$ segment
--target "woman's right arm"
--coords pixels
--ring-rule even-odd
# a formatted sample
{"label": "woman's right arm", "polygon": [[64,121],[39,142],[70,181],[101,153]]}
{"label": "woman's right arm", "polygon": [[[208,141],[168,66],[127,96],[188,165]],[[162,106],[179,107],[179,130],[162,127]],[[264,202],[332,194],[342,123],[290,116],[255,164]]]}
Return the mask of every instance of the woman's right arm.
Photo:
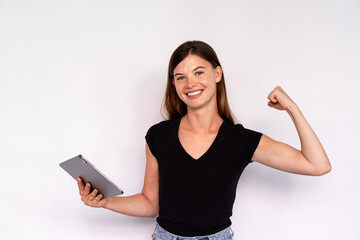
{"label": "woman's right arm", "polygon": [[97,188],[90,193],[91,186],[88,182],[85,186],[80,178],[78,180],[78,185],[81,198],[85,205],[93,207],[101,207],[120,213],[132,216],[143,217],[155,217],[158,215],[159,207],[159,187],[158,164],[156,159],[151,152],[147,144],[146,145],[146,169],[145,173],[144,184],[142,192],[138,194],[126,197],[113,197],[105,199],[102,199],[102,195],[98,193]]}

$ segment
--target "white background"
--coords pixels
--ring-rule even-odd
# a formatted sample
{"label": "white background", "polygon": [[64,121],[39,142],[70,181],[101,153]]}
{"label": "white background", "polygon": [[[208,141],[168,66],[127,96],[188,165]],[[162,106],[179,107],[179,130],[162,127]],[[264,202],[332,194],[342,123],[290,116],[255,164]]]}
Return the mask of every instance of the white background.
{"label": "white background", "polygon": [[240,180],[232,219],[235,238],[241,240],[280,239],[339,239],[354,240],[360,238],[359,148],[360,32],[360,4],[358,0],[272,1],[204,1],[69,1],[10,1],[0,0],[0,192],[0,239],[150,239],[156,220],[125,216],[102,209],[93,209],[83,205],[79,198],[76,182],[59,167],[59,163],[80,153],[90,160],[129,195],[141,192],[145,163],[145,135],[148,128],[161,120],[160,107],[164,93],[168,60],[175,47],[188,40],[204,40],[215,49],[223,66],[231,108],[239,120],[245,127],[257,130],[296,147],[300,146],[295,129],[287,114],[268,108],[266,95],[277,85],[281,85],[300,107],[322,142],[332,163],[333,172],[321,177],[311,177],[289,174],[254,163],[248,166]]}

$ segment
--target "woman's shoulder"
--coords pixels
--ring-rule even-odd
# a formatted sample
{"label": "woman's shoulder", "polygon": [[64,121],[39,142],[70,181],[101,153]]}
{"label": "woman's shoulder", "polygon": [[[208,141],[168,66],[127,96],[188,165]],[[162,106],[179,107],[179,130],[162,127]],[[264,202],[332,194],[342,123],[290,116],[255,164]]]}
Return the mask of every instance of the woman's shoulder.
{"label": "woman's shoulder", "polygon": [[166,131],[177,126],[178,122],[179,120],[180,122],[180,118],[175,118],[168,120],[164,120],[157,123],[153,125],[149,128],[148,133],[160,133]]}
{"label": "woman's shoulder", "polygon": [[149,147],[151,151],[156,158],[157,155],[157,149],[162,145],[171,140],[174,140],[175,137],[177,132],[177,128],[180,120],[177,118],[178,119],[164,120],[151,126],[147,132],[145,138]]}
{"label": "woman's shoulder", "polygon": [[244,126],[240,123],[235,122],[235,123],[228,121],[230,120],[224,119],[224,121],[222,125],[225,127],[223,128],[226,128],[232,131],[242,131],[244,128]]}
{"label": "woman's shoulder", "polygon": [[240,136],[249,135],[253,134],[257,135],[261,134],[261,133],[257,131],[250,128],[245,127],[242,123],[232,123],[226,120],[225,119],[225,124],[224,124],[229,131],[236,134]]}

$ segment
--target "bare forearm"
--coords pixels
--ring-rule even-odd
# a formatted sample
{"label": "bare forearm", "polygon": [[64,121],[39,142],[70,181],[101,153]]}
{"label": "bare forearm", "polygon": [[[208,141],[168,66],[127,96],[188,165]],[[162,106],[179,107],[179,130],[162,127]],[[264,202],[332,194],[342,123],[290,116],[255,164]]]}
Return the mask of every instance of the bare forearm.
{"label": "bare forearm", "polygon": [[309,124],[296,104],[290,104],[286,109],[293,121],[295,126],[298,133],[301,144],[301,152],[304,156],[314,168],[314,171],[318,171],[320,175],[328,172],[331,170],[331,166],[329,160],[325,151],[322,145],[317,136]]}
{"label": "bare forearm", "polygon": [[153,205],[146,197],[146,196],[140,193],[132,196],[124,197],[114,197],[107,199],[106,203],[103,207],[110,210],[127,215],[139,217],[156,217],[158,213],[158,207]]}

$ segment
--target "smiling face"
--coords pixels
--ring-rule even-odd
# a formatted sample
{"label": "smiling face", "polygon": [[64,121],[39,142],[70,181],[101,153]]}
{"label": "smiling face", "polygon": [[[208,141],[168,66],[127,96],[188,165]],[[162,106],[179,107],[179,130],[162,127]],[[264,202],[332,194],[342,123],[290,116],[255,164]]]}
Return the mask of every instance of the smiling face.
{"label": "smiling face", "polygon": [[211,63],[195,54],[190,54],[175,67],[173,74],[174,78],[172,80],[179,98],[187,105],[188,110],[193,109],[199,109],[204,107],[217,108],[216,90],[216,86],[218,82],[220,82],[222,74],[222,70],[220,66],[214,68]]}

